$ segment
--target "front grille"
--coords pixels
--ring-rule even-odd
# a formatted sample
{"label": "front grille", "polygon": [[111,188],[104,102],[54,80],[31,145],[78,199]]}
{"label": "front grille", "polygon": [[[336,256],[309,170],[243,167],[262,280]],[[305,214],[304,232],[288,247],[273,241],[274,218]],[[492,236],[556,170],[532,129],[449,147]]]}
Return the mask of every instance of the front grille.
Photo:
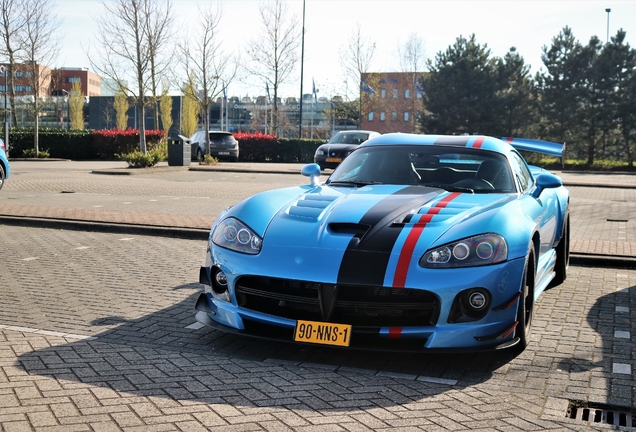
{"label": "front grille", "polygon": [[[422,290],[403,288],[389,288],[373,286],[339,285],[328,321],[358,326],[383,327],[431,326],[436,324],[439,314],[439,299],[432,293]],[[321,321],[327,321],[325,307],[320,308],[319,291],[324,290],[323,297],[333,290],[333,285],[294,280],[252,276],[245,276],[238,279],[236,285],[236,296],[240,307],[285,318]]]}

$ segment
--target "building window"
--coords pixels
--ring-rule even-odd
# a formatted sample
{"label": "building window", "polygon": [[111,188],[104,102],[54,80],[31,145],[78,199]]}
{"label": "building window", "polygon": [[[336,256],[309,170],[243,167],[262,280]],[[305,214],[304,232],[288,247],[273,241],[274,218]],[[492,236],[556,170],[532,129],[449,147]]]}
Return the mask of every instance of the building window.
{"label": "building window", "polygon": [[385,121],[385,112],[380,112],[380,121],[383,122]]}
{"label": "building window", "polygon": [[396,99],[398,98],[398,89],[393,89],[392,92],[392,96],[395,100]]}
{"label": "building window", "polygon": [[385,89],[381,89],[381,98],[384,99],[386,98],[386,91]]}
{"label": "building window", "polygon": [[422,98],[422,93],[423,92],[419,91],[417,93],[417,98],[420,99]]}
{"label": "building window", "polygon": [[4,85],[0,85],[0,92],[2,92],[6,91],[6,87]]}
{"label": "building window", "polygon": [[80,77],[70,77],[68,80],[69,83],[80,83],[82,82]]}
{"label": "building window", "polygon": [[30,92],[32,91],[32,87],[30,85],[26,85],[28,86],[25,86],[25,90],[26,92]]}
{"label": "building window", "polygon": [[409,112],[407,111],[405,111],[403,116],[404,120],[404,122],[409,122]]}
{"label": "building window", "polygon": [[22,71],[18,71],[16,72],[15,73],[15,77],[18,78],[22,78],[24,75]]}
{"label": "building window", "polygon": [[24,87],[20,85],[16,85],[15,87],[14,85],[14,88],[16,92],[20,92],[24,91],[23,88]]}
{"label": "building window", "polygon": [[405,99],[409,99],[410,97],[410,90],[408,89],[407,88],[404,92],[404,97]]}
{"label": "building window", "polygon": [[374,117],[374,112],[369,112],[368,115],[368,121],[371,122],[373,121]]}
{"label": "building window", "polygon": [[391,120],[393,121],[397,121],[397,112],[392,112],[391,116]]}

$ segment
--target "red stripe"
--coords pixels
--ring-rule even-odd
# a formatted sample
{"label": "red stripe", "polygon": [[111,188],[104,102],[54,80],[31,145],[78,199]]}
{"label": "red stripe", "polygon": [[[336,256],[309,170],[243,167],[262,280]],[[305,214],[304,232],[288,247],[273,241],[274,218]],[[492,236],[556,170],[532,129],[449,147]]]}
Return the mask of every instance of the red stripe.
{"label": "red stripe", "polygon": [[391,327],[393,328],[389,328],[388,338],[392,338],[397,339],[401,338],[402,328],[403,327]]}
{"label": "red stripe", "polygon": [[431,221],[432,217],[437,214],[444,208],[461,193],[454,192],[445,197],[429,209],[427,213],[421,216],[420,220],[414,224],[406,239],[399,256],[392,286],[398,288],[404,288],[414,249],[427,223]]}
{"label": "red stripe", "polygon": [[472,148],[481,148],[481,146],[484,140],[484,137],[482,136],[478,137],[477,137],[473,144]]}

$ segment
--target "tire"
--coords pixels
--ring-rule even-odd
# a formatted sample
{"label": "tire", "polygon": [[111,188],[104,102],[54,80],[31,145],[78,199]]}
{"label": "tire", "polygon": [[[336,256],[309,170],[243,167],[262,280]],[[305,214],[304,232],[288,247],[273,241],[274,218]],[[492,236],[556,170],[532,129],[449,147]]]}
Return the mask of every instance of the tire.
{"label": "tire", "polygon": [[5,172],[4,168],[1,163],[0,166],[0,190],[4,184],[5,178]]}
{"label": "tire", "polygon": [[522,280],[521,295],[519,299],[519,303],[517,315],[518,324],[516,328],[516,333],[520,340],[518,347],[521,352],[529,345],[532,327],[534,300],[534,284],[536,271],[535,268],[535,252],[534,245],[531,245],[530,249],[526,257],[526,261]]}
{"label": "tire", "polygon": [[550,286],[556,286],[561,284],[567,279],[567,270],[569,265],[570,251],[570,224],[569,211],[565,218],[563,230],[563,236],[556,248],[555,276]]}

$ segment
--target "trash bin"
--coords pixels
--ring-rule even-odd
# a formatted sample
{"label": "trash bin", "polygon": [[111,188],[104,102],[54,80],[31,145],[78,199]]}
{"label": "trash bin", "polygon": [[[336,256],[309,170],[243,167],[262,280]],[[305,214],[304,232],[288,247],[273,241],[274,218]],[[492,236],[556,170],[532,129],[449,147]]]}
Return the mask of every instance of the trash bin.
{"label": "trash bin", "polygon": [[187,140],[180,137],[172,137],[168,139],[168,166],[189,166],[191,163],[191,155],[190,144]]}

